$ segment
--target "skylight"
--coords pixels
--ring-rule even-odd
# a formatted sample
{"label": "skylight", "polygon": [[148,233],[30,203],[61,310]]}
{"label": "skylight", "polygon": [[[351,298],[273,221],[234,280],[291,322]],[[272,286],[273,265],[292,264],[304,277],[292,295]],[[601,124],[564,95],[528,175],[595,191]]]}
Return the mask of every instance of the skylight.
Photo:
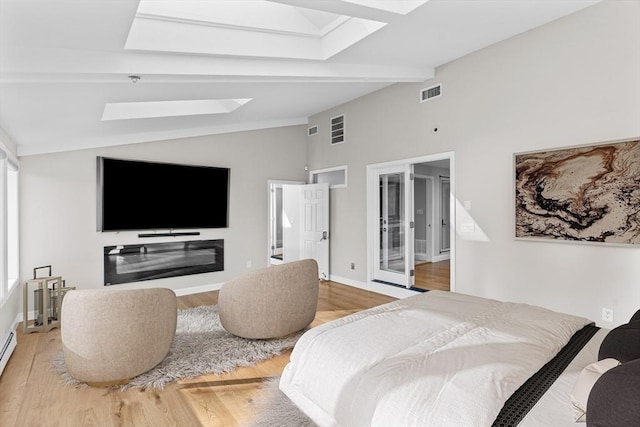
{"label": "skylight", "polygon": [[109,103],[105,105],[102,118],[103,121],[114,120],[167,117],[210,114],[223,114],[232,112],[251,100],[251,98],[243,99],[221,99],[199,100],[175,101],[143,102],[135,102]]}
{"label": "skylight", "polygon": [[[356,43],[386,25],[386,23],[314,9],[308,9],[266,0],[211,0],[207,1],[191,0],[141,0],[126,43],[125,49],[254,57],[286,58],[324,60]],[[353,4],[364,1],[353,0]],[[396,2],[382,1],[383,4]]]}

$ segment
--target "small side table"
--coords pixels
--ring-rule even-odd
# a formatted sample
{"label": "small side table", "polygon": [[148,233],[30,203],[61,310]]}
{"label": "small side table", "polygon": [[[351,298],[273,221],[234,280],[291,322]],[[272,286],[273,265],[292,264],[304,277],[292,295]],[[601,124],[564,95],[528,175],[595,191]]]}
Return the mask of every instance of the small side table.
{"label": "small side table", "polygon": [[[46,276],[48,277],[33,278],[23,283],[23,333],[40,332],[47,332],[56,327],[59,327],[61,314],[62,300],[66,292],[76,287],[65,287],[61,276]],[[28,312],[29,290],[30,286],[37,286],[34,290],[37,294],[35,301],[36,318],[33,325],[28,326]],[[50,308],[50,302],[54,305]],[[41,318],[38,317],[41,312]]]}

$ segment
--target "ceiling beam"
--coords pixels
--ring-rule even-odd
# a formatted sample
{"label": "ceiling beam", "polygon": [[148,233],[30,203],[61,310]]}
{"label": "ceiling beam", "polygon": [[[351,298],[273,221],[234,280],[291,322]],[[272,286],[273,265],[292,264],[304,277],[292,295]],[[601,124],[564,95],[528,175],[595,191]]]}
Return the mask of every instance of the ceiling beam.
{"label": "ceiling beam", "polygon": [[3,51],[3,57],[8,60],[0,62],[0,81],[4,83],[63,82],[75,81],[104,82],[129,81],[123,78],[130,74],[143,75],[143,82],[150,81],[170,83],[247,82],[421,82],[434,76],[434,69],[380,64],[349,64],[330,62],[269,60],[164,54],[128,52],[95,51],[68,49],[23,48]]}

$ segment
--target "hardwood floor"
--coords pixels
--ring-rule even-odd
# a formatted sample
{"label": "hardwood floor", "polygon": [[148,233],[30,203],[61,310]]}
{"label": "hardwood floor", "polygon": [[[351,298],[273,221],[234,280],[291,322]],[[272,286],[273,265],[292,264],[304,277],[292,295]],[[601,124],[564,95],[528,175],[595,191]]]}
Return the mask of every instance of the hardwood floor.
{"label": "hardwood floor", "polygon": [[448,260],[432,263],[426,263],[416,264],[415,269],[415,274],[414,287],[429,290],[439,290],[450,291],[450,261]]}
{"label": "hardwood floor", "polygon": [[[19,326],[17,347],[0,379],[0,426],[70,426],[245,426],[258,415],[255,400],[267,393],[264,388],[264,382],[279,376],[289,359],[290,351],[252,367],[242,367],[231,373],[220,375],[207,375],[170,384],[163,389],[121,391],[102,388],[74,388],[61,384],[59,375],[50,369],[51,358],[61,350],[60,329],[55,329],[47,333],[22,334]],[[350,287],[334,282],[321,282],[318,309],[313,326],[368,308],[392,301],[394,298]],[[179,297],[177,306],[181,309],[217,303],[217,291]]]}

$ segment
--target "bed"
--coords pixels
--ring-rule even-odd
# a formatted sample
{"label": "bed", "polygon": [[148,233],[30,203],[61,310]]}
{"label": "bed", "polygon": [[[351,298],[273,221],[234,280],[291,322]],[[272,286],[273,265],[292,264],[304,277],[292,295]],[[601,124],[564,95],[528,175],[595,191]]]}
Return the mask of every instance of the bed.
{"label": "bed", "polygon": [[[548,426],[575,426],[576,414],[570,402],[573,388],[586,366],[598,361],[598,353],[602,342],[609,331],[595,327],[590,320],[523,304],[502,302],[449,292],[431,291],[351,315],[309,330],[299,340],[281,377],[280,389],[319,426],[489,426],[493,425]],[[532,403],[530,390],[524,393],[525,404],[516,401],[515,406],[529,406],[514,419],[509,413],[505,414],[506,403],[518,395],[543,367],[558,363],[563,358],[558,378],[542,374],[547,386]]]}

